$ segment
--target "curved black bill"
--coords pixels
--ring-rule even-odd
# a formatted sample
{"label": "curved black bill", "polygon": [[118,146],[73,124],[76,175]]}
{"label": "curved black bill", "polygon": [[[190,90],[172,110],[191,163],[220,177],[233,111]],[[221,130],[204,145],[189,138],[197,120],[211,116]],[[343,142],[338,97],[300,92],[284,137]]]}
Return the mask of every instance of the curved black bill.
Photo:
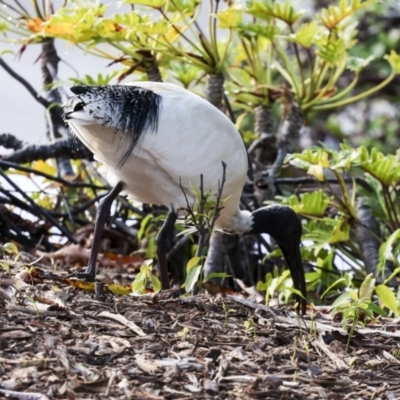
{"label": "curved black bill", "polygon": [[296,294],[295,297],[299,303],[298,310],[302,314],[306,314],[307,299],[307,295],[305,277],[300,250],[300,240],[296,243],[292,243],[289,247],[285,242],[285,245],[279,245],[281,249],[292,276],[293,284],[295,289],[301,293],[303,297]]}

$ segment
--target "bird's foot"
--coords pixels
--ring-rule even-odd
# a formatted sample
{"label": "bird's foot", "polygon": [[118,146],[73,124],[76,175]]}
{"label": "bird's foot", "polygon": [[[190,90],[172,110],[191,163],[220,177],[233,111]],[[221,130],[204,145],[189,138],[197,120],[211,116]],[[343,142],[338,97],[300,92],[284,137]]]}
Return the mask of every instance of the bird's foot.
{"label": "bird's foot", "polygon": [[88,282],[94,282],[95,280],[95,274],[89,270],[84,271],[86,272],[77,272],[73,273],[68,276],[70,278],[76,278],[80,280],[84,280]]}

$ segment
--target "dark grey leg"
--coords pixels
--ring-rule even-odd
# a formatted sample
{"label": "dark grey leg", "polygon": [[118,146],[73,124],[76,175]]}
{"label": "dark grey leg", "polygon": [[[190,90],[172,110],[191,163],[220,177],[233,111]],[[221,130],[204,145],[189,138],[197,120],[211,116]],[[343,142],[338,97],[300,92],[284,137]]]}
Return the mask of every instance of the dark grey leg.
{"label": "dark grey leg", "polygon": [[101,242],[102,235],[104,226],[110,214],[111,205],[116,198],[123,189],[124,184],[121,180],[107,195],[100,200],[97,212],[94,235],[91,252],[89,260],[88,265],[85,272],[74,275],[80,279],[84,279],[90,282],[94,282],[96,275],[96,264]]}
{"label": "dark grey leg", "polygon": [[174,225],[177,219],[177,215],[174,210],[170,210],[164,223],[162,227],[156,237],[155,241],[156,245],[156,249],[160,271],[161,285],[164,290],[170,288],[168,272],[167,257],[167,251],[169,246],[169,242],[171,241],[174,229]]}

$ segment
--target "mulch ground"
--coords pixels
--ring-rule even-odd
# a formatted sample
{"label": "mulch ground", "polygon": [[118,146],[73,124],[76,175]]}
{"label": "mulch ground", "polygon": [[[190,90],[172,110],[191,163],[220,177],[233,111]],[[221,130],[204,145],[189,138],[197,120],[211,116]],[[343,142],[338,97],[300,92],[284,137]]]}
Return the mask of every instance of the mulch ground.
{"label": "mulch ground", "polygon": [[92,293],[50,280],[30,285],[16,267],[10,275],[5,271],[0,273],[0,396],[21,399],[324,399],[400,399],[400,321],[391,319],[379,320],[373,325],[358,329],[346,352],[347,334],[324,307],[314,308],[312,321],[308,310],[307,316],[300,318],[288,306],[268,308],[240,295],[223,297],[203,295],[183,297],[175,290],[141,297],[106,295],[104,301],[98,301]]}

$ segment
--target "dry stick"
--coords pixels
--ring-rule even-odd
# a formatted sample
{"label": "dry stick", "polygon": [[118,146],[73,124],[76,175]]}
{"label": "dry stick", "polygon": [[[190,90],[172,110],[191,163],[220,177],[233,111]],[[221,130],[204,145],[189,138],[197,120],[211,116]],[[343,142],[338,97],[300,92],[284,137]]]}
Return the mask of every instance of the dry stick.
{"label": "dry stick", "polygon": [[198,231],[200,236],[199,244],[196,252],[196,256],[201,256],[203,247],[204,247],[208,244],[210,233],[213,229],[216,221],[220,214],[221,208],[221,200],[223,189],[226,179],[226,163],[222,161],[223,174],[222,175],[222,180],[218,182],[218,189],[216,202],[215,206],[215,210],[206,230],[205,224],[208,223],[204,219],[204,207],[208,198],[204,196],[203,177],[202,173],[200,176],[200,201],[199,208],[200,220],[201,221],[197,222],[193,211],[193,206],[190,205],[188,198],[180,180],[180,186],[185,198],[187,205],[187,211],[191,218],[193,223]]}
{"label": "dry stick", "polygon": [[75,244],[78,242],[75,239],[71,234],[65,227],[61,225],[47,212],[39,207],[26,193],[22,190],[7,176],[1,168],[0,170],[0,174],[16,191],[22,195],[24,199],[28,201],[37,212],[42,216],[48,220],[64,234],[69,240]]}
{"label": "dry stick", "polygon": [[2,160],[22,164],[28,163],[34,161],[40,160],[44,160],[61,157],[63,156],[72,159],[80,159],[85,158],[75,152],[70,145],[71,143],[69,139],[59,139],[49,144],[41,145],[36,145],[34,144],[26,146],[12,154],[2,157]]}
{"label": "dry stick", "polygon": [[2,133],[4,134],[0,134],[0,145],[7,149],[19,150],[23,148],[26,144],[25,142],[17,138],[13,135],[9,133]]}
{"label": "dry stick", "polygon": [[4,62],[4,61],[1,57],[0,60],[0,66],[4,69],[15,79],[22,84],[35,99],[46,108],[47,108],[52,104],[37,93],[37,91],[30,85],[28,81],[27,81],[8,66],[8,64]]}
{"label": "dry stick", "polygon": [[[8,199],[0,197],[0,203],[5,204],[9,204],[15,206],[33,214],[35,213],[31,206],[24,202],[20,199],[12,194],[8,191],[0,187],[0,193],[2,193],[6,196],[9,197],[10,201],[5,201]],[[98,201],[107,194],[107,192],[98,196],[84,203],[80,206],[76,208],[71,209],[71,214],[75,215],[87,210],[91,206]],[[43,210],[50,215],[56,218],[63,218],[68,217],[69,214],[50,210]],[[77,222],[79,221],[75,219]]]}

